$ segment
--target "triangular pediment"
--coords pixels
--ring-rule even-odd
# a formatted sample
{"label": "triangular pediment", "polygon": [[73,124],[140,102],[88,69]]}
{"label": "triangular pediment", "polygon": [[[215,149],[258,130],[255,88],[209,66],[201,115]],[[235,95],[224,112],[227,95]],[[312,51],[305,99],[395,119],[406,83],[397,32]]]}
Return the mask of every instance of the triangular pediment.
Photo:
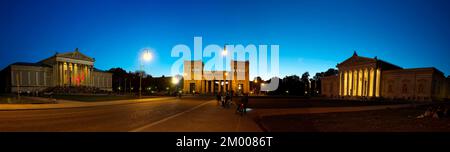
{"label": "triangular pediment", "polygon": [[357,55],[356,56],[356,52],[353,56],[345,60],[339,64],[337,65],[341,67],[343,66],[347,66],[358,65],[364,64],[377,62],[377,60],[373,58],[362,57]]}
{"label": "triangular pediment", "polygon": [[73,59],[88,61],[94,62],[94,59],[85,55],[82,53],[77,50],[79,49],[74,50],[76,51],[71,52],[61,53],[56,55],[57,57],[61,57]]}

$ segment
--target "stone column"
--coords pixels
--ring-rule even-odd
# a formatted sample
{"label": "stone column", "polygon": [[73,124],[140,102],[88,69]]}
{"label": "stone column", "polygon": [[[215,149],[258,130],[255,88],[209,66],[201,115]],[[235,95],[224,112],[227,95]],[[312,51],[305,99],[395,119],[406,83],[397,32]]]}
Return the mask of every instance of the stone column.
{"label": "stone column", "polygon": [[360,87],[360,95],[363,96],[364,96],[363,92],[365,91],[363,91],[364,87],[364,69],[360,69],[360,84],[361,82]]}
{"label": "stone column", "polygon": [[341,73],[343,72],[339,71],[338,75],[340,76],[338,76],[339,80],[338,84],[339,90],[338,95],[341,96],[342,96],[341,92],[342,88],[341,90],[342,83],[341,81],[342,77],[342,74]]}
{"label": "stone column", "polygon": [[353,77],[353,83],[352,92],[353,96],[357,96],[357,70],[353,69],[353,74],[352,79]]}
{"label": "stone column", "polygon": [[348,91],[349,92],[348,95],[351,96],[352,96],[352,84],[353,86],[352,80],[352,76],[353,74],[351,69],[350,68],[348,75],[349,82]]}
{"label": "stone column", "polygon": [[89,65],[87,65],[85,66],[86,70],[85,83],[86,86],[89,86]]}
{"label": "stone column", "polygon": [[344,74],[344,96],[347,96],[348,94],[348,89],[347,91],[348,87],[348,71],[345,71]]}
{"label": "stone column", "polygon": [[360,70],[358,67],[356,74],[357,72],[356,81],[356,94],[357,96],[361,96],[360,91],[359,93],[360,87],[360,82],[361,84],[360,79],[361,72],[360,74]]}
{"label": "stone column", "polygon": [[61,74],[62,68],[61,70],[62,65],[61,67],[61,62],[57,62],[56,64],[57,70],[55,70],[56,74],[54,78],[55,79],[54,82],[55,86],[61,86]]}
{"label": "stone column", "polygon": [[83,83],[86,87],[87,85],[88,71],[88,69],[87,64],[86,66],[85,64],[83,69],[84,71],[84,79]]}
{"label": "stone column", "polygon": [[339,85],[339,90],[340,88],[339,93],[339,94],[341,97],[344,96],[343,89],[344,84],[343,86],[344,80],[343,82],[344,75],[342,69],[339,74],[339,82],[340,80]]}
{"label": "stone column", "polygon": [[53,78],[55,78],[54,82],[55,86],[61,86],[61,84],[62,78],[61,80],[62,75],[61,72],[63,71],[62,67],[61,63],[62,64],[61,62],[57,62],[56,65],[57,65],[56,67],[56,71],[55,69],[56,74],[54,75],[55,77]]}
{"label": "stone column", "polygon": [[86,67],[87,74],[86,75],[86,85],[89,86],[90,86],[90,82],[89,84],[90,80],[90,67],[88,64]]}
{"label": "stone column", "polygon": [[86,71],[85,66],[84,64],[81,64],[81,71],[80,69],[81,73],[79,74],[83,75],[80,77],[83,79],[80,79],[80,83],[81,81],[80,85],[85,86],[86,75]]}
{"label": "stone column", "polygon": [[340,80],[341,80],[340,85],[340,90],[341,96],[344,96],[344,77],[345,79],[344,71],[341,71],[341,75]]}
{"label": "stone column", "polygon": [[75,80],[76,74],[76,64],[74,63],[72,63],[72,86],[75,86],[76,84]]}
{"label": "stone column", "polygon": [[347,71],[347,96],[350,96],[350,73],[351,72]]}
{"label": "stone column", "polygon": [[91,86],[91,69],[89,64],[87,67],[87,73],[88,71],[87,78],[87,86]]}
{"label": "stone column", "polygon": [[365,83],[364,88],[364,96],[366,96],[367,98],[368,94],[368,84],[369,86],[368,82],[370,82],[368,80],[369,76],[369,72],[367,68],[364,70],[364,85]]}
{"label": "stone column", "polygon": [[222,81],[220,79],[218,82],[218,92],[220,93],[222,90]]}
{"label": "stone column", "polygon": [[376,84],[377,80],[376,82],[377,78],[377,71],[378,70],[374,69],[374,73],[373,82],[374,86],[373,87],[373,96],[376,96],[376,88],[378,84]]}
{"label": "stone column", "polygon": [[90,79],[89,77],[90,81],[90,86],[93,87],[94,87],[94,79],[95,81],[94,69],[92,65],[90,68]]}
{"label": "stone column", "polygon": [[61,69],[60,74],[60,79],[61,77],[59,84],[60,82],[60,86],[64,86],[65,84],[66,78],[66,74],[65,76],[66,70],[65,72],[66,67],[64,67],[68,65],[64,62],[62,62],[60,63],[61,67],[60,65]]}
{"label": "stone column", "polygon": [[53,65],[53,71],[52,75],[53,79],[53,83],[56,87],[57,86],[59,85],[55,82],[57,82],[59,78],[58,72],[59,70],[59,66],[57,61],[56,64]]}
{"label": "stone column", "polygon": [[363,71],[362,78],[362,90],[361,88],[362,92],[362,96],[366,96],[365,89],[366,91],[366,72],[365,74],[366,70],[367,69],[363,69],[362,73]]}
{"label": "stone column", "polygon": [[74,63],[73,64],[73,70],[74,68],[73,75],[73,79],[72,77],[73,81],[73,86],[77,86],[78,84],[78,82],[76,80],[78,73],[78,64]]}

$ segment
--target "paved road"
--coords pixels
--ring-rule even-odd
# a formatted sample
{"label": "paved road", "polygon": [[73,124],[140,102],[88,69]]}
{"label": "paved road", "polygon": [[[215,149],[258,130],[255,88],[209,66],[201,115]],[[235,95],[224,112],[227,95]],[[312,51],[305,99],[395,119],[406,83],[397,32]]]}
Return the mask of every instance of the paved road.
{"label": "paved road", "polygon": [[192,109],[164,119],[133,130],[131,131],[155,131],[162,132],[166,131],[177,132],[199,132],[197,131],[206,132],[259,132],[263,131],[256,123],[253,116],[250,111],[248,114],[241,116],[234,112],[236,107],[224,108],[218,106],[217,101],[210,101],[203,104]]}
{"label": "paved road", "polygon": [[134,131],[139,128],[181,113],[191,110],[195,107],[200,107],[199,105],[203,104],[211,100],[210,98],[187,98],[179,99],[174,98],[170,99],[164,99],[140,103],[104,106],[60,109],[34,110],[0,111],[0,131]]}
{"label": "paved road", "polygon": [[224,131],[224,132],[247,131],[262,131],[255,122],[252,117],[262,117],[270,115],[284,115],[289,114],[312,113],[343,112],[371,110],[390,108],[398,108],[410,106],[406,104],[402,105],[356,106],[358,107],[322,107],[300,108],[288,108],[252,109],[249,114],[242,117],[238,115],[234,114],[234,108],[224,109],[218,106],[216,102],[212,98],[198,97],[184,97],[183,99],[171,98],[158,98],[142,102],[123,104],[104,105],[92,107],[66,108],[60,109],[24,110],[0,111],[0,131],[101,131],[157,131],[210,132]]}

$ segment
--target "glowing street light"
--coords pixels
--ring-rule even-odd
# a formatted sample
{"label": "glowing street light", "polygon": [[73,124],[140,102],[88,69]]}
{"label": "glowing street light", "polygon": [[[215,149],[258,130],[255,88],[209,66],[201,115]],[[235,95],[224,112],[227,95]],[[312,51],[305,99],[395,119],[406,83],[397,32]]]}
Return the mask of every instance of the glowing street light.
{"label": "glowing street light", "polygon": [[172,80],[172,84],[176,85],[177,84],[178,84],[180,80],[176,77],[173,77]]}
{"label": "glowing street light", "polygon": [[225,46],[224,45],[224,50],[222,52],[222,56],[227,56],[228,53]]}
{"label": "glowing street light", "polygon": [[147,62],[152,60],[153,56],[151,53],[147,48],[142,55],[142,59]]}
{"label": "glowing street light", "polygon": [[[172,82],[171,80],[172,83],[175,87],[175,93],[177,89],[178,91],[178,85],[181,80],[183,76],[179,75],[176,75],[172,77]],[[181,95],[181,93],[183,92],[179,91],[180,95]],[[183,74],[185,74],[184,72]]]}
{"label": "glowing street light", "polygon": [[142,57],[141,64],[141,68],[140,73],[141,71],[140,78],[139,93],[139,98],[141,98],[142,94],[142,84],[143,70],[143,66],[144,66],[142,62],[143,61],[148,62],[152,60],[153,56],[150,51],[149,49],[145,49],[142,54],[141,57],[142,55],[141,59]]}
{"label": "glowing street light", "polygon": [[225,49],[223,52],[222,50],[222,55],[225,56],[227,55],[227,51]]}

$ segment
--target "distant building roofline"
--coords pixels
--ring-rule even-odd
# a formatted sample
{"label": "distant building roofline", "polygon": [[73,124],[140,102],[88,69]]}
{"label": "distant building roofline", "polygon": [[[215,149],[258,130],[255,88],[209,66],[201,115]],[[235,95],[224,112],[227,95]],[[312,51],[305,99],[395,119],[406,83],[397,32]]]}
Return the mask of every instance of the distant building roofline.
{"label": "distant building roofline", "polygon": [[9,65],[15,65],[26,66],[30,66],[45,67],[52,67],[52,66],[44,64],[39,62],[37,63],[23,62],[16,62]]}

